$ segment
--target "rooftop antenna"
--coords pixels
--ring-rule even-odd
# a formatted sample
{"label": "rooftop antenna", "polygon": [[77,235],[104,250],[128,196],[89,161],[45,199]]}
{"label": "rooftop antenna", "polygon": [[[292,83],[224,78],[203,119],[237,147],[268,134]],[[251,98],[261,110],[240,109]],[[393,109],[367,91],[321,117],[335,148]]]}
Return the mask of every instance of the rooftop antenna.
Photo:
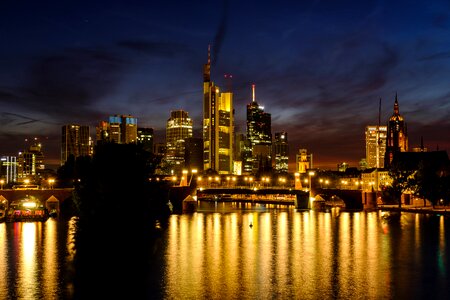
{"label": "rooftop antenna", "polygon": [[381,116],[381,97],[379,100],[379,110],[378,119],[378,123],[376,131],[376,138],[377,142],[376,147],[376,167],[379,168],[380,168],[380,157],[379,153],[382,142],[380,135]]}
{"label": "rooftop antenna", "polygon": [[252,102],[255,102],[255,84],[252,84]]}

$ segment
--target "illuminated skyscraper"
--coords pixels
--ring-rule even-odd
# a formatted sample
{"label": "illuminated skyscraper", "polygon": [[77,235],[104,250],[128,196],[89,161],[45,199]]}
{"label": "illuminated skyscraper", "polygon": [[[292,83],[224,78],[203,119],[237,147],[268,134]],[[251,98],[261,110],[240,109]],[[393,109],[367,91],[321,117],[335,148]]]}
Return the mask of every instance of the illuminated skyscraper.
{"label": "illuminated skyscraper", "polygon": [[233,148],[234,126],[233,94],[231,91],[223,92],[211,81],[210,76],[211,63],[210,48],[208,48],[208,62],[204,65],[203,78],[203,132],[203,151],[204,149],[203,160],[204,170],[212,169],[216,171],[220,174],[230,174],[233,170]]}
{"label": "illuminated skyscraper", "polygon": [[104,141],[113,141],[119,144],[133,143],[137,143],[137,118],[130,115],[114,115],[109,117],[109,122],[102,121],[96,128],[96,133],[97,143]]}
{"label": "illuminated skyscraper", "polygon": [[19,152],[18,161],[18,178],[23,179],[27,178],[33,180],[37,180],[45,169],[44,160],[44,155],[42,151],[42,145],[35,138],[35,141],[28,149],[23,152]]}
{"label": "illuminated skyscraper", "polygon": [[271,148],[272,144],[271,123],[271,114],[264,112],[264,107],[259,105],[255,99],[255,85],[252,85],[252,102],[247,105],[247,138],[250,142],[252,154],[250,158],[253,163],[244,162],[244,167],[252,165],[252,172],[255,173],[259,170],[266,169],[271,167]]}
{"label": "illuminated skyscraper", "polygon": [[70,155],[73,155],[75,158],[81,156],[87,156],[91,154],[91,142],[89,130],[89,126],[85,126],[74,124],[71,124],[62,126],[62,133],[61,156],[61,166],[65,163]]}
{"label": "illuminated skyscraper", "polygon": [[404,120],[403,116],[400,115],[399,110],[399,106],[397,97],[397,93],[395,97],[394,108],[394,113],[390,118],[388,122],[387,131],[386,154],[385,155],[385,167],[390,166],[395,152],[408,152],[408,147],[407,126]]}
{"label": "illuminated skyscraper", "polygon": [[13,156],[4,156],[0,157],[0,179],[4,179],[6,184],[14,182],[16,182],[17,178],[17,157]]}
{"label": "illuminated skyscraper", "polygon": [[366,126],[365,134],[366,146],[366,160],[368,168],[384,168],[384,157],[386,149],[387,126],[379,126],[373,125],[375,126]]}
{"label": "illuminated skyscraper", "polygon": [[191,118],[189,118],[188,113],[182,110],[178,110],[176,111],[172,111],[170,117],[167,122],[166,131],[166,161],[169,165],[173,166],[174,171],[179,172],[184,167],[185,151],[185,139],[192,137],[192,133],[193,123]]}
{"label": "illuminated skyscraper", "polygon": [[288,170],[288,164],[289,148],[288,144],[287,133],[285,132],[278,132],[276,133],[275,134],[275,140],[273,144],[275,160],[275,171],[279,173],[286,172],[287,174]]}

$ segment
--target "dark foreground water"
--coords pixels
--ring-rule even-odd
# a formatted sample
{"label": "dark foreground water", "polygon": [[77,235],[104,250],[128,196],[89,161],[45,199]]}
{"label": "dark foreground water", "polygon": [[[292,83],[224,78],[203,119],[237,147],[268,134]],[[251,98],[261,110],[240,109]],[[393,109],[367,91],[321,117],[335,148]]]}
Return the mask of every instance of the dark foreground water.
{"label": "dark foreground water", "polygon": [[[445,217],[403,213],[399,219],[380,212],[344,212],[336,210],[327,213],[310,211],[300,212],[291,207],[202,203],[197,214],[172,215],[166,228],[145,257],[139,258],[150,264],[150,275],[143,287],[132,287],[145,290],[143,298],[186,299],[351,299],[359,298],[366,299],[445,299],[450,297],[450,219]],[[72,299],[78,289],[74,260],[77,255],[75,247],[74,234],[76,230],[76,219],[65,221],[50,219],[44,223],[0,223],[0,299]],[[123,274],[120,269],[105,267],[105,278],[129,278],[140,274]],[[115,265],[115,260],[127,260],[121,256],[109,259],[111,267]],[[99,289],[114,289],[118,287],[99,284]],[[111,245],[105,245],[104,253],[110,251]]]}

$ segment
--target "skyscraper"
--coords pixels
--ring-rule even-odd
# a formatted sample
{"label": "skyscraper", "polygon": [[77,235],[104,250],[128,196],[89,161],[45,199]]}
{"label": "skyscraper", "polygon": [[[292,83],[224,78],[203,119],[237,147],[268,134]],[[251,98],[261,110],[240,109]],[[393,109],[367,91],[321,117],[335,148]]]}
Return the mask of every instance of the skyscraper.
{"label": "skyscraper", "polygon": [[255,99],[255,86],[253,83],[252,88],[252,102],[247,105],[247,138],[250,142],[252,154],[250,158],[253,163],[244,162],[244,167],[252,164],[252,172],[255,173],[259,170],[266,169],[271,167],[271,148],[272,144],[271,123],[271,114],[264,112],[264,107],[259,105]]}
{"label": "skyscraper", "polygon": [[37,180],[45,169],[44,160],[44,155],[42,151],[42,146],[35,138],[35,141],[28,149],[23,152],[19,152],[18,161],[18,178],[22,179],[29,178],[27,179]]}
{"label": "skyscraper", "polygon": [[408,147],[407,126],[404,120],[403,116],[400,115],[397,93],[395,97],[394,108],[394,112],[388,121],[387,130],[386,155],[385,153],[385,167],[389,167],[392,161],[393,157],[396,152],[408,152]]}
{"label": "skyscraper", "polygon": [[65,163],[70,155],[73,155],[75,158],[81,156],[85,156],[90,155],[91,141],[90,137],[89,126],[85,126],[76,124],[71,124],[62,126],[62,132],[61,155],[61,166]]}
{"label": "skyscraper", "polygon": [[137,141],[137,118],[130,115],[114,115],[109,117],[109,122],[102,121],[96,128],[96,135],[97,143],[104,141],[113,141],[119,144],[136,143]]}
{"label": "skyscraper", "polygon": [[204,149],[203,160],[204,170],[212,169],[220,174],[230,174],[233,170],[233,148],[234,126],[233,92],[229,91],[221,93],[219,87],[212,82],[210,76],[211,64],[210,47],[208,47],[208,62],[204,65],[203,76],[203,151]]}
{"label": "skyscraper", "polygon": [[287,133],[285,132],[276,132],[275,135],[275,140],[273,144],[275,160],[275,171],[279,173],[288,172],[289,148],[288,144]]}
{"label": "skyscraper", "polygon": [[366,126],[365,134],[366,148],[366,160],[368,168],[384,168],[384,157],[386,150],[387,126],[377,126]]}
{"label": "skyscraper", "polygon": [[189,118],[188,113],[182,110],[178,110],[176,111],[172,111],[170,117],[167,122],[166,131],[166,161],[169,165],[173,166],[174,171],[180,171],[184,167],[185,151],[185,139],[192,137],[192,133],[193,123],[191,118]]}
{"label": "skyscraper", "polygon": [[17,157],[13,156],[4,156],[0,157],[0,179],[4,179],[6,184],[10,183],[18,181],[17,180]]}

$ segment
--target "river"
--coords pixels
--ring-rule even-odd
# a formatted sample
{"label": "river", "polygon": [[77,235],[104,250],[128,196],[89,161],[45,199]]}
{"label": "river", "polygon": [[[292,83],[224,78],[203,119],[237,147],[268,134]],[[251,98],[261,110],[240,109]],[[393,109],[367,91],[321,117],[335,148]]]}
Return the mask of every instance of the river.
{"label": "river", "polygon": [[[148,281],[146,298],[187,299],[353,299],[410,299],[445,299],[450,297],[450,218],[442,216],[404,213],[398,219],[385,212],[347,212],[334,209],[330,212],[297,211],[291,206],[256,205],[229,203],[200,203],[198,212],[193,214],[172,215],[155,248],[148,256],[141,259],[152,261],[151,277]],[[0,299],[71,299],[77,288],[74,270],[76,218],[67,221],[50,219],[43,223],[0,223]]]}

